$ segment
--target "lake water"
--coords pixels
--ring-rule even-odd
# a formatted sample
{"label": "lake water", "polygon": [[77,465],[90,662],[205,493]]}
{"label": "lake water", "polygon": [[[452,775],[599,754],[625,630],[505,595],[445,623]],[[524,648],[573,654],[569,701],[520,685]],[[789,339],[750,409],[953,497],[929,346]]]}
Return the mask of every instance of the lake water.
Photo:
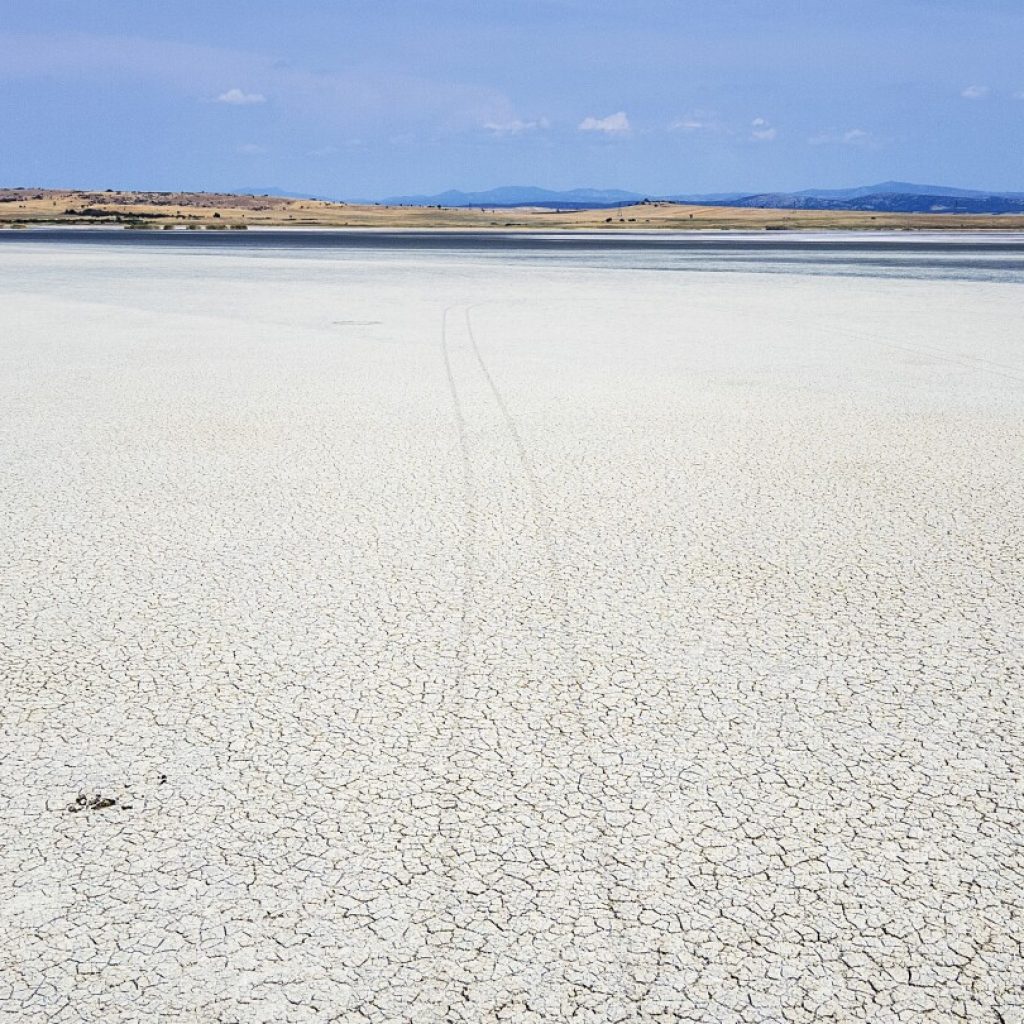
{"label": "lake water", "polygon": [[90,228],[38,228],[25,231],[0,231],[0,244],[111,246],[151,251],[155,249],[244,254],[251,257],[289,255],[365,259],[379,254],[392,260],[404,252],[418,259],[493,261],[594,268],[807,274],[1024,283],[1024,233],[816,233],[746,232],[553,233],[332,229],[252,229],[245,231],[132,231]]}

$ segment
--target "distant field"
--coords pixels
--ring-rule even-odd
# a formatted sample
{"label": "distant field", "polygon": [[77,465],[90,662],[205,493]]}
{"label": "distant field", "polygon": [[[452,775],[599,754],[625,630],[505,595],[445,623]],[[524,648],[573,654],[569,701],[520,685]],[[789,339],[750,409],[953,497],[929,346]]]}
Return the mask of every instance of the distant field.
{"label": "distant field", "polygon": [[890,214],[849,211],[755,209],[652,202],[616,209],[557,211],[536,208],[496,209],[362,205],[261,196],[196,193],[0,189],[0,227],[24,227],[47,224],[118,224],[135,228],[241,229],[249,226],[522,229],[634,229],[894,230],[1024,230],[1024,215]]}

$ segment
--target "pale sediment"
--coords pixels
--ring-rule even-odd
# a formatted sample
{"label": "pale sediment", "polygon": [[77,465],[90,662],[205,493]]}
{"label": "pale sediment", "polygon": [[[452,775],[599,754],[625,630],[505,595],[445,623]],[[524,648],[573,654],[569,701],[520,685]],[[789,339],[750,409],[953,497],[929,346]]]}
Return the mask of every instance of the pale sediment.
{"label": "pale sediment", "polygon": [[1022,792],[1024,364],[1019,285],[547,268],[414,258],[324,258],[8,247],[0,252],[0,491],[3,510],[0,665],[4,695],[0,864],[0,1010],[21,1021],[1013,1021],[1024,1007]]}

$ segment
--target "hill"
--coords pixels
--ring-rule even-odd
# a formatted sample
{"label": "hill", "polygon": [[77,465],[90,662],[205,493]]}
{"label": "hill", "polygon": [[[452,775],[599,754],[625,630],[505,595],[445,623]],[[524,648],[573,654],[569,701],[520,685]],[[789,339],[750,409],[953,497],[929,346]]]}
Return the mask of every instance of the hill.
{"label": "hill", "polygon": [[242,196],[225,193],[190,193],[56,190],[50,189],[0,189],[0,228],[88,225],[136,229],[219,230],[258,227],[502,230],[898,230],[1024,230],[1024,215],[1000,217],[976,214],[879,212],[837,209],[795,209],[717,204],[691,204],[649,200],[615,209],[544,208],[536,205],[509,209],[343,203],[262,195]]}
{"label": "hill", "polygon": [[[751,195],[728,201],[731,206],[754,208],[841,210],[911,213],[956,213],[999,214],[1024,213],[1024,195],[1006,194],[990,194],[953,189],[921,191],[915,186],[891,187],[899,183],[834,192],[771,193]],[[852,193],[844,196],[842,191]]]}

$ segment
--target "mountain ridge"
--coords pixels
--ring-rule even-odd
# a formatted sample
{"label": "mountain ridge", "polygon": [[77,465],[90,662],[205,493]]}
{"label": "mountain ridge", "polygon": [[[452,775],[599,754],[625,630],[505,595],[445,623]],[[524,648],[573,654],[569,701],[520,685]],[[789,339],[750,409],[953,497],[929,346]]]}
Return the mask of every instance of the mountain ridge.
{"label": "mountain ridge", "polygon": [[738,192],[653,195],[624,190],[579,188],[561,191],[521,185],[478,191],[449,190],[432,195],[392,196],[380,201],[388,205],[513,208],[520,206],[533,206],[553,208],[600,208],[641,203],[645,200],[703,205],[724,205],[759,208],[847,210],[875,210],[891,212],[946,212],[1011,213],[1024,212],[1024,192],[991,191],[897,181],[884,182],[843,189],[807,189],[790,192]]}

